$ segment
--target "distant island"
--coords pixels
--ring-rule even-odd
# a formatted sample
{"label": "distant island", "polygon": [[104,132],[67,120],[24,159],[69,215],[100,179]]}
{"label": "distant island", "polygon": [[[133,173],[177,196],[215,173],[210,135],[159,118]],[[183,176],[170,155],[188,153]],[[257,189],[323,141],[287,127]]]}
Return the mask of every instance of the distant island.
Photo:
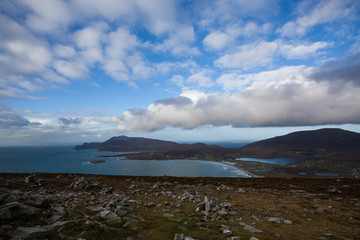
{"label": "distant island", "polygon": [[[279,136],[255,142],[239,148],[226,148],[215,145],[208,145],[203,143],[187,144],[179,144],[175,142],[139,137],[131,137],[123,136],[113,137],[104,142],[93,142],[75,146],[75,149],[96,149],[100,151],[106,151],[119,152],[114,156],[126,156],[127,159],[155,160],[188,159],[214,161],[226,161],[236,164],[251,172],[262,175],[279,176],[298,175],[300,174],[313,176],[312,174],[320,172],[337,172],[339,176],[360,176],[360,134],[355,132],[348,131],[336,128],[327,128],[318,130],[294,132],[283,136]],[[286,165],[282,166],[276,165],[269,166],[251,162],[243,162],[239,164],[238,158],[262,158],[266,159],[281,158],[290,158],[299,159],[299,162],[290,166]],[[137,152],[126,155],[120,152]]]}

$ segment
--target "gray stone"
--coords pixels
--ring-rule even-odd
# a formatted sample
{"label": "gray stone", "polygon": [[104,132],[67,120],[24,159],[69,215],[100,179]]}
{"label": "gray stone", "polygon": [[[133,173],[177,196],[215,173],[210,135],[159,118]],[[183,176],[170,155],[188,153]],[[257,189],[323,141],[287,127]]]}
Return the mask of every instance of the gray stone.
{"label": "gray stone", "polygon": [[24,201],[24,204],[35,207],[40,208],[49,208],[52,201],[52,199],[46,196],[37,196],[33,199],[29,199],[31,200]]}
{"label": "gray stone", "polygon": [[0,220],[8,220],[12,219],[11,211],[9,209],[5,208],[1,208],[0,211]]}
{"label": "gray stone", "polygon": [[256,217],[258,216],[253,215],[252,214],[251,219],[257,222],[261,221],[260,220],[260,218]]}
{"label": "gray stone", "polygon": [[37,177],[34,173],[33,175],[27,176],[25,179],[25,183],[33,183],[37,181]]}
{"label": "gray stone", "polygon": [[150,202],[143,205],[146,207],[153,207],[156,205],[152,202]]}
{"label": "gray stone", "polygon": [[268,217],[266,220],[266,221],[271,222],[281,223],[281,219],[276,217]]}
{"label": "gray stone", "polygon": [[104,211],[99,212],[99,216],[104,219],[108,219],[106,220],[112,219],[118,217],[116,214],[108,210],[104,210]]}
{"label": "gray stone", "polygon": [[217,213],[221,216],[225,216],[229,214],[223,209],[222,209]]}
{"label": "gray stone", "polygon": [[187,228],[183,226],[179,225],[177,225],[179,229],[185,232],[187,231]]}
{"label": "gray stone", "polygon": [[170,213],[163,213],[163,216],[166,217],[174,217],[174,214]]}
{"label": "gray stone", "polygon": [[160,189],[161,189],[161,184],[158,182],[156,182],[153,186],[152,188],[157,190]]}
{"label": "gray stone", "polygon": [[98,189],[103,187],[98,183],[89,179],[85,178],[86,177],[82,177],[75,182],[71,184],[71,187],[76,190],[81,190],[86,189],[84,190],[91,189]]}
{"label": "gray stone", "polygon": [[119,217],[113,217],[115,218],[111,218],[107,220],[107,223],[111,225],[121,224],[122,222],[121,218]]}
{"label": "gray stone", "polygon": [[8,193],[5,193],[0,196],[0,202],[5,203],[17,202],[18,201],[18,197],[16,195],[9,191]]}
{"label": "gray stone", "polygon": [[175,233],[174,240],[184,240],[184,234],[176,234]]}
{"label": "gray stone", "polygon": [[241,237],[239,236],[231,236],[226,239],[228,240],[241,240]]}
{"label": "gray stone", "polygon": [[286,224],[291,225],[293,224],[292,221],[285,219],[283,219],[282,222]]}
{"label": "gray stone", "polygon": [[244,229],[244,230],[248,231],[252,233],[259,233],[263,232],[263,231],[254,227],[250,225],[245,224]]}
{"label": "gray stone", "polygon": [[14,209],[18,208],[20,205],[20,203],[18,202],[9,202],[11,203],[7,203],[3,205],[4,208],[11,209],[11,210]]}
{"label": "gray stone", "polygon": [[18,227],[12,235],[12,237],[20,237],[20,238],[25,240],[30,239],[41,238],[46,236],[48,232],[44,228],[32,227]]}
{"label": "gray stone", "polygon": [[54,215],[50,217],[47,221],[47,223],[51,224],[52,223],[59,221],[62,217],[63,216],[58,215]]}
{"label": "gray stone", "polygon": [[316,209],[316,212],[321,213],[327,212],[328,211],[324,208],[320,207]]}
{"label": "gray stone", "polygon": [[33,215],[35,214],[37,209],[35,207],[29,206],[25,204],[22,204],[22,202],[19,206],[19,211],[21,214],[28,215]]}
{"label": "gray stone", "polygon": [[252,237],[248,240],[259,240],[259,239],[255,237]]}
{"label": "gray stone", "polygon": [[195,239],[189,236],[185,236],[184,239],[185,240],[195,240]]}

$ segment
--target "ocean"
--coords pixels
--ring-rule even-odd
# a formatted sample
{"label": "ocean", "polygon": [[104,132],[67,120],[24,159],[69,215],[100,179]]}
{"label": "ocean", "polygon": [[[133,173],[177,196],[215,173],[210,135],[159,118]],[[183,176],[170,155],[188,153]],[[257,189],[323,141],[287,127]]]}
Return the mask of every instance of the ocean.
{"label": "ocean", "polygon": [[[125,160],[118,157],[99,157],[102,156],[110,156],[116,154],[113,152],[98,151],[94,149],[73,150],[73,146],[45,146],[43,147],[0,147],[0,173],[30,173],[34,172],[49,173],[75,173],[92,174],[115,175],[148,176],[159,176],[196,177],[248,177],[248,175],[237,168],[219,163],[203,161],[187,160],[169,160],[165,161],[151,160]],[[106,160],[106,162],[94,164],[89,162],[96,159]]]}

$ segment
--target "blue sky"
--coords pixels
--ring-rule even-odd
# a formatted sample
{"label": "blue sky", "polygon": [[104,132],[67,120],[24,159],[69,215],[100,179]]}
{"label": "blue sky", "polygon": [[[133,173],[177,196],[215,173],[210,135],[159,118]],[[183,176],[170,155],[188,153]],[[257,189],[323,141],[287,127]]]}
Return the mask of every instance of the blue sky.
{"label": "blue sky", "polygon": [[143,136],[179,141],[222,141],[253,140],[276,136],[298,130],[337,127],[360,132],[360,2],[356,0],[293,1],[241,0],[196,1],[166,0],[63,0],[1,0],[0,8],[0,145],[29,145],[75,143],[87,141],[102,141],[115,135]]}

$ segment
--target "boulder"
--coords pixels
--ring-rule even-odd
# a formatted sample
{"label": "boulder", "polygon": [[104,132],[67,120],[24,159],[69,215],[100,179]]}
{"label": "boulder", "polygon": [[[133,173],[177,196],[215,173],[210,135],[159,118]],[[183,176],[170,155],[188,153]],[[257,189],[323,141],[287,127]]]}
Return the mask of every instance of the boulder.
{"label": "boulder", "polygon": [[10,191],[9,191],[2,193],[0,196],[0,203],[7,203],[16,202],[18,201],[18,197],[12,192]]}
{"label": "boulder", "polygon": [[203,220],[208,221],[214,221],[219,219],[228,215],[232,215],[234,216],[239,214],[237,212],[232,210],[232,204],[227,202],[218,203],[216,199],[214,198],[210,198],[206,196],[204,199],[204,202],[199,203],[194,210],[202,215],[203,215]]}
{"label": "boulder", "polygon": [[175,233],[174,240],[184,240],[184,234],[176,234]]}
{"label": "boulder", "polygon": [[14,238],[18,238],[26,240],[29,239],[33,239],[46,237],[47,233],[49,233],[45,229],[37,227],[19,227],[13,232],[12,237]]}
{"label": "boulder", "polygon": [[12,219],[12,215],[10,210],[6,208],[1,208],[0,211],[0,220],[8,220]]}
{"label": "boulder", "polygon": [[244,226],[244,230],[248,231],[252,233],[259,233],[263,232],[263,231],[252,226],[251,225],[245,224]]}
{"label": "boulder", "polygon": [[37,182],[38,179],[36,174],[32,174],[32,175],[26,177],[25,179],[25,183],[33,183]]}
{"label": "boulder", "polygon": [[99,189],[103,187],[98,183],[87,178],[83,177],[81,177],[76,181],[71,184],[71,187],[76,190],[82,190],[95,189]]}
{"label": "boulder", "polygon": [[40,195],[36,196],[32,199],[30,199],[26,201],[24,201],[24,204],[35,207],[40,208],[45,208],[43,209],[49,208],[51,203],[52,203],[52,199],[50,197],[46,196],[43,196]]}
{"label": "boulder", "polygon": [[266,220],[266,221],[271,222],[281,223],[281,219],[277,217],[268,217]]}

